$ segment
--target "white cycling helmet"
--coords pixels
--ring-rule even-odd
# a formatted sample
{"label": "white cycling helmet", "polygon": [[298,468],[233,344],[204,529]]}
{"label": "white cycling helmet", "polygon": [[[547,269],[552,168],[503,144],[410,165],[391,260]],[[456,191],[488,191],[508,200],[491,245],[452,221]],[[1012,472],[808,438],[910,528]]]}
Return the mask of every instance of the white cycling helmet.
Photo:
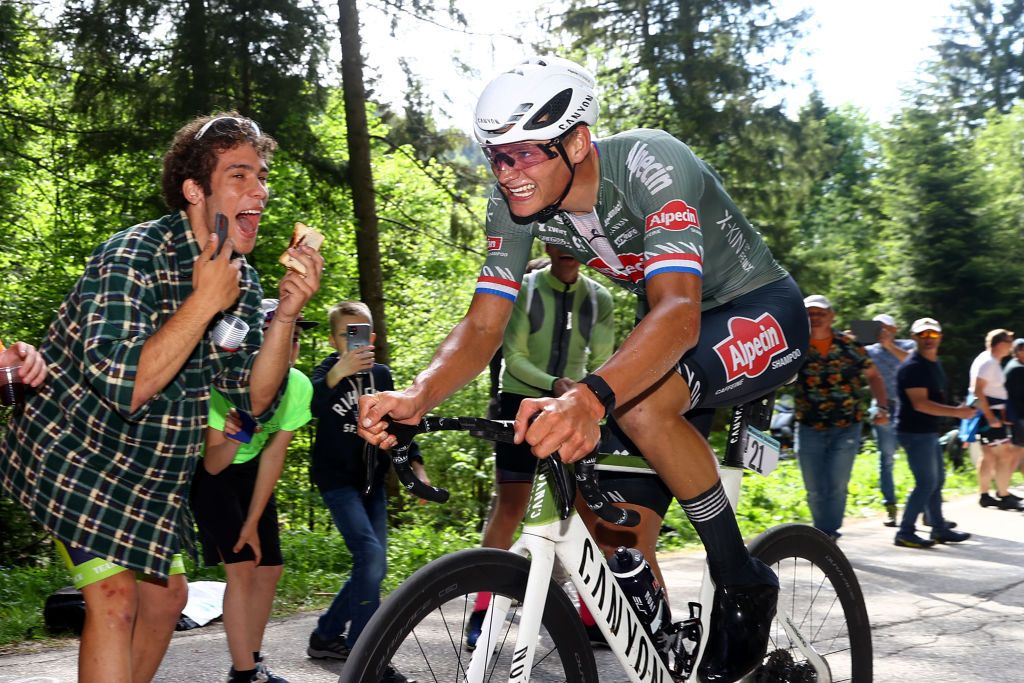
{"label": "white cycling helmet", "polygon": [[529,59],[493,79],[485,88],[478,101],[475,112],[474,135],[481,145],[497,145],[533,140],[548,140],[557,138],[579,123],[594,124],[598,118],[599,102],[595,92],[596,81],[588,71],[570,60],[553,56],[543,56]]}

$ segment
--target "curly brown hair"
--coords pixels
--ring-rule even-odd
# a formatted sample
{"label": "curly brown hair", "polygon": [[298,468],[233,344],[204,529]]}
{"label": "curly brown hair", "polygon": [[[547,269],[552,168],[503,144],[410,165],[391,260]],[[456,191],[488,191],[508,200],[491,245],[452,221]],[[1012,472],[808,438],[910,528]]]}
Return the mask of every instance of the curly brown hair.
{"label": "curly brown hair", "polygon": [[[171,210],[186,210],[188,203],[182,192],[182,184],[189,179],[197,180],[207,195],[211,192],[211,176],[217,164],[217,155],[245,143],[251,144],[262,159],[269,163],[273,153],[277,148],[277,142],[270,136],[262,132],[254,122],[234,111],[228,111],[195,118],[178,131],[163,160],[162,188],[164,200]],[[198,139],[199,132],[213,121]]]}

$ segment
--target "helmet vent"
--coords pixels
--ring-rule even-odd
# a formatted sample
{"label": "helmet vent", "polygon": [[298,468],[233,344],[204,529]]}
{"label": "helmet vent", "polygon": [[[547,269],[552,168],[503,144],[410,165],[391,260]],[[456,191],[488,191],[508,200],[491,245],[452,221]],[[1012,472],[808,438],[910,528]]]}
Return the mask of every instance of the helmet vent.
{"label": "helmet vent", "polygon": [[567,110],[572,99],[573,92],[571,88],[567,88],[558,93],[539,109],[537,113],[527,122],[523,126],[523,130],[534,130],[547,127],[564,115]]}

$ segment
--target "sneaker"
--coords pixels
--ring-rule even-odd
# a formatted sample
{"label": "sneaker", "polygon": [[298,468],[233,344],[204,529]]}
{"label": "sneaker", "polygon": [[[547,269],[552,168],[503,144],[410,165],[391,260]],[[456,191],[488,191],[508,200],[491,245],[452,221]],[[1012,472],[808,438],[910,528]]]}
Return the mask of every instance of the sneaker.
{"label": "sneaker", "polygon": [[593,624],[594,625],[585,625],[586,632],[591,646],[592,648],[605,649],[609,649],[609,645],[603,633],[597,625]]}
{"label": "sneaker", "polygon": [[271,680],[258,668],[245,672],[239,672],[232,666],[229,670],[229,674],[227,683],[267,683]]}
{"label": "sneaker", "polygon": [[999,505],[999,501],[988,493],[980,494],[979,501],[979,505],[982,507],[996,507]]}
{"label": "sneaker", "polygon": [[897,533],[893,544],[900,547],[915,548],[929,548],[935,545],[937,541],[923,538],[914,533],[908,534]]}
{"label": "sneaker", "polygon": [[272,672],[267,663],[265,656],[261,652],[256,660],[257,668],[257,672],[263,674],[267,683],[290,683],[285,679]]}
{"label": "sneaker", "polygon": [[897,513],[897,506],[893,504],[891,505],[886,505],[886,519],[883,523],[884,526],[889,527],[894,527],[897,525],[897,521],[896,517]]}
{"label": "sneaker", "polygon": [[965,541],[971,537],[971,533],[956,531],[947,527],[942,529],[933,529],[929,538],[937,543],[956,543]]}
{"label": "sneaker", "polygon": [[467,650],[472,651],[474,650],[482,630],[483,621],[486,614],[486,610],[476,610],[471,613],[465,632],[465,645]]}
{"label": "sneaker", "polygon": [[389,664],[386,668],[384,677],[381,679],[381,683],[416,683],[416,679],[409,679],[395,668]]}
{"label": "sneaker", "polygon": [[344,636],[338,636],[330,640],[325,640],[319,637],[315,631],[310,634],[309,643],[307,649],[307,655],[312,658],[324,659],[325,658],[336,659],[342,661],[346,661],[349,655],[350,651]]}
{"label": "sneaker", "polygon": [[997,505],[998,509],[1018,510],[1022,508],[1022,499],[1012,494],[1008,494],[999,498]]}
{"label": "sneaker", "polygon": [[[944,520],[944,528],[948,529],[952,529],[958,526],[957,522],[953,521],[946,519],[948,520]],[[922,522],[924,526],[932,527],[931,522],[927,513],[923,513],[922,518]]]}

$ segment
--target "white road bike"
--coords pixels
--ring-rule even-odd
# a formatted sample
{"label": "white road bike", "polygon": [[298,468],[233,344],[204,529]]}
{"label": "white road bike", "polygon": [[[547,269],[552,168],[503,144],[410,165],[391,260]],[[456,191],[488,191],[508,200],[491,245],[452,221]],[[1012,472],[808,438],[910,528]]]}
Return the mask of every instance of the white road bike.
{"label": "white road bike", "polygon": [[[698,680],[696,670],[707,639],[714,586],[705,566],[698,598],[689,604],[689,617],[668,626],[662,636],[669,646],[659,653],[610,571],[598,546],[573,508],[573,480],[553,457],[533,486],[521,536],[509,552],[484,548],[459,551],[437,559],[414,573],[384,601],[361,635],[341,673],[340,683],[378,683],[391,663],[410,679],[475,683],[505,679],[511,683],[628,680],[636,683]],[[872,681],[871,631],[861,589],[848,559],[828,536],[807,525],[786,524],[766,530],[750,546],[750,552],[775,570],[782,584],[768,649],[762,664],[743,680],[757,682]],[[723,485],[735,509],[745,468],[767,476],[776,466],[779,444],[751,424],[765,424],[774,398],[770,397],[734,408],[727,451],[721,470]],[[572,599],[552,577],[556,558],[596,621],[626,676],[598,670],[588,637]],[[406,442],[415,434],[456,428],[490,440],[511,440],[512,423],[474,418],[426,418],[401,438]],[[586,502],[605,520],[629,524],[626,512],[612,505],[596,487],[592,456],[576,464],[575,482]],[[392,452],[397,472],[407,489],[425,499],[444,501],[448,492],[428,487],[415,479],[400,448]],[[464,633],[478,593],[484,591],[493,594],[475,649],[466,647]]]}

